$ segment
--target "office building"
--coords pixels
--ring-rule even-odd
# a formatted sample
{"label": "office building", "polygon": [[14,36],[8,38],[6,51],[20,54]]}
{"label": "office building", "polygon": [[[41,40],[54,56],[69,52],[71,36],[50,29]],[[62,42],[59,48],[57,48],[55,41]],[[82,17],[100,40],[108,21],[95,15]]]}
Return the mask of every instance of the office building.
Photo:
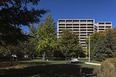
{"label": "office building", "polygon": [[112,23],[110,22],[99,22],[96,24],[95,25],[95,20],[93,19],[59,19],[57,23],[57,34],[59,39],[61,37],[59,35],[61,34],[63,29],[69,29],[71,31],[79,33],[79,42],[83,45],[81,46],[86,47],[86,43],[85,45],[86,40],[85,39],[88,35],[89,33],[91,36],[92,33],[97,32],[103,32],[105,29],[112,28]]}

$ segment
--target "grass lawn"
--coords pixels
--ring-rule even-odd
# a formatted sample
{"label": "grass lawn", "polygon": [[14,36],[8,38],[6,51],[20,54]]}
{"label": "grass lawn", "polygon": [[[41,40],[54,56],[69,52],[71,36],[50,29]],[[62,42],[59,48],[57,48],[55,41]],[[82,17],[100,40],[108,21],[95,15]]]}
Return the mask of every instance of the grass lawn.
{"label": "grass lawn", "polygon": [[40,59],[34,59],[34,60],[18,61],[14,61],[13,64],[15,66],[7,66],[10,65],[6,62],[1,62],[0,65],[0,77],[81,77],[85,76],[86,77],[88,73],[88,75],[91,75],[93,71],[93,68],[97,67],[94,65],[90,65],[78,63],[72,63],[70,64],[69,62],[65,61],[54,61],[52,60],[48,61],[44,61]]}

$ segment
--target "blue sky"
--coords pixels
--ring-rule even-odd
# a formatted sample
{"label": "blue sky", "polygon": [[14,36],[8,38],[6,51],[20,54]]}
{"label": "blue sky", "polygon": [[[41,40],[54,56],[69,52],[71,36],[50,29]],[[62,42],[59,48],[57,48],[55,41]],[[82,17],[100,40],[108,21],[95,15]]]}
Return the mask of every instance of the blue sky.
{"label": "blue sky", "polygon": [[[116,0],[40,0],[39,4],[37,6],[33,6],[30,4],[28,4],[28,9],[31,9],[29,8],[34,7],[36,9],[40,9],[45,8],[43,9],[48,9],[52,12],[49,12],[44,15],[43,16],[41,19],[42,20],[44,20],[47,15],[52,14],[52,15],[54,18],[54,22],[57,22],[59,18],[60,19],[95,19],[95,23],[100,22],[108,22],[108,21],[112,22],[112,27],[113,29],[116,25]],[[28,27],[22,27],[22,29],[25,29],[23,30],[28,32]],[[36,26],[37,26],[37,24],[33,24]]]}

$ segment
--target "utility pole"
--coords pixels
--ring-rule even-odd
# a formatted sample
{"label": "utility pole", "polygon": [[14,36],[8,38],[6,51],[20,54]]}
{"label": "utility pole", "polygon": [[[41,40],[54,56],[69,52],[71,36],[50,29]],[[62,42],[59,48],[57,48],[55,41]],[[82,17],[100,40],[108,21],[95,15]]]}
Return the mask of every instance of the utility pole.
{"label": "utility pole", "polygon": [[[87,46],[86,46],[86,59],[87,59]],[[87,44],[86,44],[87,45]]]}
{"label": "utility pole", "polygon": [[89,63],[90,61],[90,34],[89,36]]}

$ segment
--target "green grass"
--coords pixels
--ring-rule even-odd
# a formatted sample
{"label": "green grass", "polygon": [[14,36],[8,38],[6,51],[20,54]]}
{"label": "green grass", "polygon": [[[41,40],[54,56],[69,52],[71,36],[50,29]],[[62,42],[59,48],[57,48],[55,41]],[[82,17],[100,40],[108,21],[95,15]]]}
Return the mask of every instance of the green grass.
{"label": "green grass", "polygon": [[[96,66],[94,65],[90,65],[78,63],[71,63],[71,64],[67,61],[53,61],[55,60],[44,61],[39,59],[35,59],[33,60],[21,61],[17,61],[13,62],[13,65],[15,66],[9,67],[7,63],[6,62],[6,66],[4,61],[4,64],[2,61],[0,64],[1,65],[0,70],[0,77],[81,77],[86,75],[89,74],[89,75],[92,74],[93,70]],[[3,64],[5,65],[2,65]]]}
{"label": "green grass", "polygon": [[[78,59],[79,61],[88,62],[89,60],[87,59]],[[89,62],[96,63],[101,63],[101,62],[94,60],[90,60],[91,61]]]}

